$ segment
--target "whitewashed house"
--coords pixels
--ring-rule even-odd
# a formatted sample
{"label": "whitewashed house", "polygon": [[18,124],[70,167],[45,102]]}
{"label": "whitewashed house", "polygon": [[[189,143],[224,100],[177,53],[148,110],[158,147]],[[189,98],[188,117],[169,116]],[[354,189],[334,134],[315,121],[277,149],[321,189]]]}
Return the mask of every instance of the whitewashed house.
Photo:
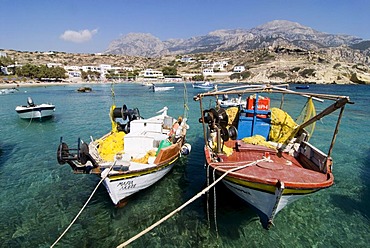
{"label": "whitewashed house", "polygon": [[164,78],[163,76],[163,72],[161,71],[150,69],[146,69],[144,70],[139,73],[139,77],[146,78],[156,78],[156,79],[160,78]]}
{"label": "whitewashed house", "polygon": [[233,72],[240,73],[244,71],[245,71],[245,67],[243,66],[236,66],[233,68]]}
{"label": "whitewashed house", "polygon": [[209,76],[213,76],[214,75],[214,71],[213,68],[204,68],[202,72],[204,77]]}

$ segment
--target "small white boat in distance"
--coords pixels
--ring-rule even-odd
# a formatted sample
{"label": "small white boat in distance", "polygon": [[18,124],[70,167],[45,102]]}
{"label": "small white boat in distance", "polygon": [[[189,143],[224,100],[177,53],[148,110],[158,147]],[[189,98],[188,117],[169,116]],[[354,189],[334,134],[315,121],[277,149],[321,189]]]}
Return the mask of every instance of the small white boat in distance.
{"label": "small white boat in distance", "polygon": [[55,105],[44,103],[39,105],[35,105],[31,97],[28,97],[27,101],[28,105],[26,106],[18,106],[14,109],[18,114],[20,118],[25,119],[40,119],[50,117],[52,116],[55,110]]}
{"label": "small white boat in distance", "polygon": [[193,88],[209,89],[211,89],[215,88],[215,85],[214,84],[207,81],[206,82],[200,83],[194,83],[192,84]]}
{"label": "small white boat in distance", "polygon": [[224,108],[233,107],[242,106],[246,106],[246,100],[242,99],[240,94],[238,97],[239,98],[233,98],[229,99],[228,96],[229,95],[224,94],[222,99],[218,99],[217,102],[220,107]]}
{"label": "small white boat in distance", "polygon": [[155,84],[151,84],[153,85],[149,88],[153,90],[153,92],[164,91],[173,90],[174,88],[174,86],[159,86],[161,87],[155,86]]}
{"label": "small white boat in distance", "polygon": [[11,88],[7,89],[1,89],[0,91],[0,95],[14,93],[18,91],[18,89],[14,88]]}

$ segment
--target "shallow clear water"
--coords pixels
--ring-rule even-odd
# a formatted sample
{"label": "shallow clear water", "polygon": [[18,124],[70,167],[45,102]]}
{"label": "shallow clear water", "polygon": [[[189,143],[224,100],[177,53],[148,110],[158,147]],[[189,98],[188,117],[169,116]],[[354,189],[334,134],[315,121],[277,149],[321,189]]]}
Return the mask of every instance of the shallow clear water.
{"label": "shallow clear water", "polygon": [[[93,93],[76,93],[78,85],[22,88],[18,93],[0,96],[0,200],[0,247],[49,247],[60,235],[80,210],[100,179],[92,175],[74,175],[68,165],[58,165],[56,158],[56,150],[61,136],[71,147],[76,145],[78,136],[86,141],[103,136],[110,128],[108,113],[112,102],[111,87],[107,85],[91,85]],[[312,85],[309,90],[332,94],[349,95],[356,104],[347,106],[333,153],[335,186],[294,203],[280,212],[274,220],[275,226],[268,230],[263,229],[255,212],[240,200],[223,188],[218,189],[217,204],[217,218],[218,236],[215,230],[213,216],[208,224],[205,197],[199,199],[159,226],[131,244],[131,247],[297,247],[365,247],[370,243],[369,227],[370,223],[370,145],[367,139],[370,135],[370,126],[368,122],[368,108],[370,97],[370,87],[350,85]],[[204,165],[202,129],[198,122],[200,106],[191,98],[201,90],[188,86],[189,125],[188,142],[192,144],[192,153],[180,161],[167,176],[152,187],[133,196],[126,207],[119,209],[114,207],[104,187],[100,187],[85,210],[70,230],[55,247],[115,247],[140,232],[178,207],[203,189],[207,183]],[[175,91],[151,92],[147,87],[136,84],[119,84],[114,86],[116,105],[126,104],[130,108],[138,107],[142,116],[147,117],[164,106],[169,106],[169,113],[175,117],[183,114],[183,84],[175,84]],[[51,102],[56,105],[55,117],[42,122],[22,120],[16,115],[15,106],[25,104],[28,96],[32,97],[35,103]],[[313,142],[320,148],[317,136],[330,142],[331,130],[326,124],[331,120],[328,116],[322,120],[323,127],[317,127]]]}

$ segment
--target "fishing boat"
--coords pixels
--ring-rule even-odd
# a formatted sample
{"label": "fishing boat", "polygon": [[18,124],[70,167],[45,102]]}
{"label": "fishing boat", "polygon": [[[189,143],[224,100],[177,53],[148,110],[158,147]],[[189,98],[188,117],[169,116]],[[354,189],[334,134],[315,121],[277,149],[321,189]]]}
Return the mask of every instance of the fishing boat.
{"label": "fishing boat", "polygon": [[42,119],[51,117],[54,113],[55,109],[55,105],[47,103],[40,104],[38,105],[34,104],[32,97],[28,97],[27,100],[27,105],[21,105],[16,107],[15,110],[18,114],[20,118],[25,119]]}
{"label": "fishing boat", "polygon": [[186,134],[189,127],[187,123],[187,119],[180,116],[177,120],[167,114],[168,107],[165,107],[156,113],[153,117],[146,119],[141,117],[138,108],[128,109],[126,105],[119,107],[112,105],[110,112],[110,117],[112,125],[112,129],[105,135],[97,140],[93,140],[87,144],[79,139],[77,148],[71,150],[68,146],[61,138],[59,146],[57,150],[57,159],[60,165],[66,163],[70,165],[74,173],[80,173],[93,174],[105,179],[103,183],[107,190],[113,203],[118,206],[122,206],[126,204],[129,196],[152,185],[161,179],[172,169],[176,162],[182,155],[186,155],[190,153],[191,146],[186,141]]}
{"label": "fishing boat", "polygon": [[244,98],[243,100],[240,94],[238,97],[234,97],[229,99],[227,94],[223,94],[222,97],[222,99],[217,99],[217,103],[220,107],[225,108],[232,107],[241,106],[246,104],[246,100]]}
{"label": "fishing boat", "polygon": [[[334,184],[332,152],[345,105],[351,103],[349,97],[314,93],[298,92],[289,89],[289,85],[247,85],[216,91],[201,93],[195,96],[194,100],[199,101],[201,108],[201,116],[199,120],[203,127],[205,145],[204,149],[207,168],[213,174],[225,184],[227,188],[253,207],[259,215],[262,224],[266,229],[270,228],[277,213],[289,204],[301,198],[330,187]],[[324,141],[321,137],[314,137],[321,146],[327,141],[327,154],[309,141],[312,136],[315,123],[324,117],[337,111],[338,115],[336,123],[333,127],[333,138]],[[210,102],[206,98],[215,97],[224,94],[239,94],[246,97],[247,102],[246,106],[233,107],[225,109],[218,106],[208,109],[203,109],[204,103]],[[325,105],[320,113],[316,113],[314,106],[314,101]],[[295,119],[285,110],[287,108],[298,113],[302,110],[301,114]],[[297,98],[302,98],[302,105],[306,107],[298,106]]]}
{"label": "fishing boat", "polygon": [[215,85],[212,83],[208,81],[201,83],[200,82],[196,83],[194,83],[192,84],[193,88],[209,89],[214,89]]}
{"label": "fishing boat", "polygon": [[153,83],[150,87],[150,90],[151,88],[153,92],[164,91],[174,90],[174,86],[157,86],[154,84]]}

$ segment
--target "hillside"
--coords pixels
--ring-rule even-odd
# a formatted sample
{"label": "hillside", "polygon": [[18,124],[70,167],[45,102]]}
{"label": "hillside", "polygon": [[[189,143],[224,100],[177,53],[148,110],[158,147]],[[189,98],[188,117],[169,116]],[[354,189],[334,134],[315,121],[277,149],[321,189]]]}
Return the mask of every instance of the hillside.
{"label": "hillside", "polygon": [[[367,63],[368,58],[363,56],[360,52],[343,46],[337,48],[323,49],[319,51],[308,51],[290,47],[277,46],[273,47],[250,50],[241,50],[225,52],[199,53],[185,55],[193,58],[196,61],[200,60],[217,61],[228,60],[227,70],[232,71],[233,67],[237,65],[241,65],[245,66],[250,76],[242,81],[257,82],[285,82],[308,83],[339,83],[344,84],[353,83],[370,84],[370,69]],[[179,75],[184,74],[200,74],[202,67],[200,62],[187,63],[177,61],[181,56],[169,55],[153,58],[134,56],[114,55],[72,54],[57,52],[51,53],[26,52],[6,50],[7,55],[12,58],[19,64],[25,64],[29,63],[38,65],[50,63],[60,63],[63,65],[77,65],[75,66],[108,64],[121,67],[132,67],[137,70],[141,70],[146,68],[161,69],[167,66],[176,67]],[[212,79],[219,81],[230,81],[228,77]]]}
{"label": "hillside", "polygon": [[[160,70],[166,67],[176,67],[179,75],[192,75],[202,73],[203,66],[200,60],[211,62],[228,61],[226,72],[232,72],[234,66],[244,66],[248,71],[238,80],[253,82],[283,82],[312,83],[353,83],[370,84],[370,42],[350,35],[334,35],[321,32],[294,22],[280,20],[276,20],[251,29],[217,30],[203,36],[163,41],[150,34],[131,33],[112,41],[105,53],[101,54],[71,54],[60,52],[26,52],[6,50],[7,55],[19,64],[37,64],[58,63],[71,66],[98,66],[102,63],[117,67],[131,67],[135,70],[141,70],[149,68]],[[229,77],[214,76],[206,79],[221,81],[230,81]],[[190,63],[178,62],[181,57],[191,57],[195,62]]]}

